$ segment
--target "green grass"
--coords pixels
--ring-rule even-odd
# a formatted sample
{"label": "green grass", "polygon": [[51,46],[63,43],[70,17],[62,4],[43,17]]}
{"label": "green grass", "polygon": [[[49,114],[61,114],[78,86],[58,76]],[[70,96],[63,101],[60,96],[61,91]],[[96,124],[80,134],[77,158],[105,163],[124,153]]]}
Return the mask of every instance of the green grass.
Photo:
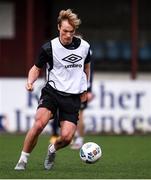
{"label": "green grass", "polygon": [[16,164],[19,157],[21,151],[22,145],[25,135],[19,135],[0,134],[0,178],[14,179],[147,179],[151,179],[151,136],[97,136],[86,136],[84,141],[92,141],[98,143],[102,148],[103,154],[101,159],[97,163],[93,164],[86,164],[80,160],[79,155],[79,151],[72,150],[68,147],[58,151],[57,153],[56,162],[53,169],[50,171],[45,171],[43,167],[43,161],[45,156],[48,143],[49,135],[41,135],[37,145],[30,157],[26,171],[14,171],[14,167]]}

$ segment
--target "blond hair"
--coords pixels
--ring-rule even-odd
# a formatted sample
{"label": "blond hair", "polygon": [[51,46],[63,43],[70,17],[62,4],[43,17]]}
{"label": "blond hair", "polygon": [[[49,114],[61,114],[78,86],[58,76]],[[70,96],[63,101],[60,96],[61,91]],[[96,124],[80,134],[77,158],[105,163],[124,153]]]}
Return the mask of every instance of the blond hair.
{"label": "blond hair", "polygon": [[76,30],[78,28],[81,23],[81,21],[78,17],[77,14],[73,13],[71,9],[66,9],[68,10],[61,10],[58,17],[58,23],[60,27],[63,20],[68,20],[68,21]]}

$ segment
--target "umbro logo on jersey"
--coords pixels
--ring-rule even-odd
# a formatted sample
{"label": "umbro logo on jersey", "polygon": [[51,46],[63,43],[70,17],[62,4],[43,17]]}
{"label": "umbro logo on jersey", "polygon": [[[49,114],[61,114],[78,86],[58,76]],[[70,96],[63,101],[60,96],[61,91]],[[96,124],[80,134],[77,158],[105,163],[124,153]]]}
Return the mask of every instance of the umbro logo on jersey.
{"label": "umbro logo on jersey", "polygon": [[69,63],[74,63],[80,61],[82,58],[83,57],[73,54],[70,55],[62,59],[64,61],[71,62]]}

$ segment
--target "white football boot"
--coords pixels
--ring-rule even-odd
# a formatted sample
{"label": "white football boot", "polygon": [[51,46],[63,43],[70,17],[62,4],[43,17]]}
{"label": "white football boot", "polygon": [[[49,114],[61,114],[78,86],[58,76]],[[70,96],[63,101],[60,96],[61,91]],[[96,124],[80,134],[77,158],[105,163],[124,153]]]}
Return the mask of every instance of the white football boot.
{"label": "white football boot", "polygon": [[17,170],[25,170],[26,168],[26,164],[28,164],[23,161],[19,161],[15,167],[14,169]]}

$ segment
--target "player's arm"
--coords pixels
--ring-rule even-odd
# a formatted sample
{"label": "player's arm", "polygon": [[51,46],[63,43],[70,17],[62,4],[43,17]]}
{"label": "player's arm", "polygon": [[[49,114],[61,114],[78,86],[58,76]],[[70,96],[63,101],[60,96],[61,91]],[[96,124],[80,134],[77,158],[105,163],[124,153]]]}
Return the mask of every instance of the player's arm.
{"label": "player's arm", "polygon": [[93,95],[91,91],[92,87],[92,77],[91,66],[92,62],[85,65],[87,65],[87,66],[85,70],[85,72],[87,76],[88,87],[86,97],[87,95],[86,99],[88,102],[92,100],[93,99]]}
{"label": "player's arm", "polygon": [[88,84],[89,84],[90,78],[90,73],[91,59],[91,52],[90,47],[87,55],[87,56],[85,60],[84,69],[84,71],[86,75]]}
{"label": "player's arm", "polygon": [[[87,57],[85,61],[84,67],[84,71],[86,75],[87,79],[87,82],[89,82],[90,76],[90,62],[91,58],[90,53],[90,49],[89,49]],[[83,102],[87,101],[87,92],[83,92],[81,95],[81,102]]]}
{"label": "player's arm", "polygon": [[38,78],[40,74],[40,72],[41,70],[50,59],[50,58],[43,47],[40,49],[40,51],[37,61],[29,71],[26,85],[26,89],[29,91],[32,91],[33,89],[33,85],[34,83]]}
{"label": "player's arm", "polygon": [[87,79],[87,82],[89,82],[90,76],[90,63],[88,63],[84,65],[84,71],[86,75]]}
{"label": "player's arm", "polygon": [[33,86],[34,82],[38,79],[40,72],[40,68],[38,68],[35,64],[29,71],[26,85],[26,89],[29,91],[32,91],[33,90]]}
{"label": "player's arm", "polygon": [[[87,81],[88,82],[89,81],[90,69],[90,63],[88,63],[84,65],[84,72],[86,73]],[[83,102],[87,101],[87,91],[86,91],[82,93],[81,96],[81,102]]]}
{"label": "player's arm", "polygon": [[88,102],[92,100],[94,96],[94,94],[92,92],[92,88],[93,76],[94,66],[94,62],[92,58],[92,51],[90,50],[91,59],[90,70],[90,77],[88,83],[87,96],[87,100]]}

